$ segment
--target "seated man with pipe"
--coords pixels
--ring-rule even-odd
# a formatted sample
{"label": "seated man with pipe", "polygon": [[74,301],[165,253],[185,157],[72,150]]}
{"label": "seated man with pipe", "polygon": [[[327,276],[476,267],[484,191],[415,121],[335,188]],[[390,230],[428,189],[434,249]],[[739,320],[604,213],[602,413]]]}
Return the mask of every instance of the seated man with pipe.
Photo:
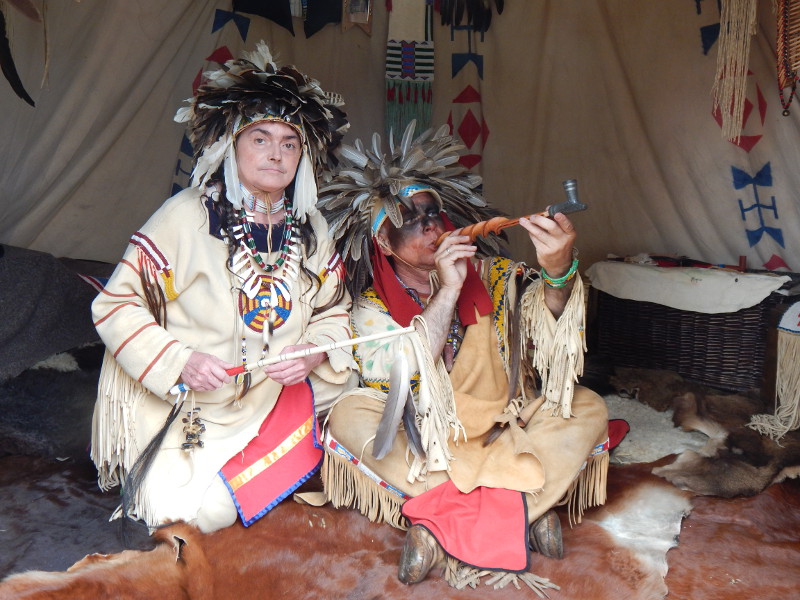
{"label": "seated man with pipe", "polygon": [[359,345],[353,352],[360,367],[360,387],[343,394],[333,406],[327,423],[323,475],[326,496],[334,505],[354,507],[370,518],[408,530],[399,568],[399,579],[408,584],[422,581],[432,568],[444,568],[449,584],[459,587],[476,582],[486,570],[501,573],[491,581],[503,584],[519,579],[538,591],[555,585],[528,572],[531,548],[552,559],[563,556],[560,521],[553,507],[567,504],[570,523],[579,521],[585,508],[604,503],[608,455],[607,409],[601,397],[574,384],[583,366],[584,299],[573,248],[575,227],[563,213],[519,219],[535,249],[540,270],[501,256],[497,237],[470,239],[468,225],[499,215],[475,191],[481,180],[458,164],[459,145],[444,128],[413,138],[413,122],[399,143],[384,153],[377,135],[367,150],[360,142],[343,148],[344,164],[336,178],[321,190],[321,205],[346,266],[346,282],[354,301],[350,323],[356,336],[415,325],[408,335]]}

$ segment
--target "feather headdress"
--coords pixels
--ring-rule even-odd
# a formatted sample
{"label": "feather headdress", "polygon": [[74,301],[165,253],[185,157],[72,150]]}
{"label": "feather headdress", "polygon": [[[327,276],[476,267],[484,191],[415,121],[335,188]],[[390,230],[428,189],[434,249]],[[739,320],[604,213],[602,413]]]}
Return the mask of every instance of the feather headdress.
{"label": "feather headdress", "polygon": [[461,0],[441,0],[440,5],[441,20],[442,24],[458,27],[462,25],[462,20],[476,32],[487,32],[491,24],[493,13],[492,2],[498,14],[502,14],[504,7],[504,0]]}
{"label": "feather headdress", "polygon": [[267,44],[261,41],[253,52],[245,53],[243,58],[227,61],[222,69],[204,73],[204,81],[198,88],[188,107],[182,107],[175,116],[175,122],[187,122],[189,139],[195,151],[196,164],[192,174],[192,186],[203,187],[223,163],[228,198],[237,209],[242,205],[234,148],[235,135],[246,125],[263,120],[281,121],[296,128],[303,139],[303,156],[299,164],[295,191],[294,208],[299,218],[316,209],[316,178],[328,179],[337,162],[334,152],[349,126],[340,96],[324,92],[318,81],[307,76],[292,66],[276,67]]}
{"label": "feather headdress", "polygon": [[[478,191],[482,178],[468,171],[459,161],[460,153],[465,147],[450,134],[447,124],[435,131],[431,128],[414,139],[415,121],[411,121],[398,145],[390,133],[388,153],[384,152],[379,134],[373,134],[371,148],[356,140],[353,146],[343,145],[340,150],[341,167],[335,178],[321,188],[318,206],[328,221],[330,231],[346,267],[348,292],[355,298],[372,283],[373,273],[370,256],[373,251],[373,236],[383,220],[387,219],[398,228],[404,223],[399,208],[401,203],[412,209],[411,194],[404,192],[410,187],[416,190],[431,191],[454,226],[458,228],[502,214],[487,204]],[[502,235],[475,240],[481,255],[499,254]]]}

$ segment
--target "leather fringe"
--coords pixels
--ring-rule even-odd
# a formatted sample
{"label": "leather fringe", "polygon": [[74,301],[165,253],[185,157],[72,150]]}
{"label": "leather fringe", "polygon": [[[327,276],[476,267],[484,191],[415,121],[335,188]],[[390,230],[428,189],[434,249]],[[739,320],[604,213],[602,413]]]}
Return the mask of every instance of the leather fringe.
{"label": "leather fringe", "polygon": [[104,356],[98,383],[98,400],[95,406],[92,423],[91,457],[98,470],[98,483],[101,490],[106,491],[120,484],[127,476],[127,471],[134,463],[139,453],[135,440],[135,408],[148,393],[144,386],[130,377],[120,366],[107,349]]}
{"label": "leather fringe", "polygon": [[403,500],[399,497],[386,490],[348,461],[333,455],[326,451],[324,457],[321,473],[326,498],[337,508],[342,507],[353,508],[372,521],[385,523],[404,531],[409,527],[401,511]]}
{"label": "leather fringe", "polygon": [[428,473],[435,471],[449,471],[452,457],[448,441],[451,437],[455,443],[461,436],[466,442],[466,433],[457,415],[452,384],[441,357],[433,358],[428,341],[427,325],[421,314],[412,318],[412,324],[418,327],[419,335],[407,336],[411,342],[416,356],[421,382],[417,399],[417,422],[426,456],[421,458],[414,456],[407,478],[407,482],[424,481]]}
{"label": "leather fringe", "polygon": [[720,112],[722,123],[722,135],[727,141],[736,142],[740,139],[746,101],[747,81],[752,37],[757,33],[757,0],[726,0],[721,4],[720,33],[718,40],[716,72],[712,93],[714,102],[713,107]]}
{"label": "leather fringe", "polygon": [[548,598],[547,589],[560,590],[559,586],[547,579],[528,572],[517,573],[513,572],[484,570],[469,566],[450,556],[447,556],[444,576],[449,585],[457,589],[463,589],[467,587],[476,588],[484,577],[483,583],[497,589],[503,588],[510,584],[514,585],[517,589],[521,589],[521,584],[525,584],[541,598]]}
{"label": "leather fringe", "polygon": [[779,329],[778,338],[776,388],[776,399],[777,403],[774,415],[764,414],[754,415],[748,426],[761,434],[769,437],[777,442],[790,431],[800,428],[800,335]]}
{"label": "leather fringe", "polygon": [[521,322],[523,326],[523,332],[520,341],[524,350],[530,340],[534,344],[533,365],[541,378],[542,390],[545,400],[542,410],[551,410],[554,415],[559,414],[564,418],[571,417],[571,406],[575,383],[583,372],[584,364],[584,352],[586,351],[584,289],[581,277],[575,277],[574,286],[563,312],[558,320],[554,320],[544,301],[544,284],[533,285],[525,292],[520,301]]}
{"label": "leather fringe", "polygon": [[561,506],[567,504],[570,527],[580,522],[586,509],[605,504],[607,497],[606,487],[610,457],[609,452],[604,451],[596,455],[590,457],[565,494],[564,498],[557,504]]}

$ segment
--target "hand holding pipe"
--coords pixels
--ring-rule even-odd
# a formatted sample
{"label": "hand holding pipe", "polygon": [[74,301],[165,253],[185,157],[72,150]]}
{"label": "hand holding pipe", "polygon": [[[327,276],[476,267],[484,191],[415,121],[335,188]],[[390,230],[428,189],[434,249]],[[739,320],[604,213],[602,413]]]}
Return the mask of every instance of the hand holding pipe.
{"label": "hand holding pipe", "polygon": [[[577,182],[574,178],[562,182],[568,200],[558,204],[551,205],[544,211],[536,213],[527,217],[538,216],[554,217],[559,212],[565,214],[585,210],[589,207],[579,201],[577,195]],[[502,229],[519,224],[520,218],[511,219],[502,217],[495,217],[486,221],[482,221],[462,228],[460,235],[468,235],[471,242],[478,236],[485,236],[492,233],[497,233]],[[438,238],[437,245],[441,244],[444,239],[449,236],[451,232],[446,232]]]}
{"label": "hand holding pipe", "polygon": [[[362,343],[406,334],[416,330],[412,324],[411,326],[345,340],[321,346],[316,346],[287,353],[283,353],[277,356],[262,359],[253,364],[243,365],[226,369],[226,373],[232,377],[262,367],[284,361],[308,356]],[[190,387],[184,383],[179,383],[170,388],[170,395],[176,395],[189,391]]]}

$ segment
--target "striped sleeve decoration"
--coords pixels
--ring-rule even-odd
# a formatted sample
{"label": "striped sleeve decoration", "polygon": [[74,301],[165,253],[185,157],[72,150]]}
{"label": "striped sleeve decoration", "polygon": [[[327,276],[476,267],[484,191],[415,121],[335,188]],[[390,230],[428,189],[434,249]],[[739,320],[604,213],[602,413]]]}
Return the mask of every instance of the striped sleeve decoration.
{"label": "striped sleeve decoration", "polygon": [[340,279],[344,279],[344,264],[339,253],[335,251],[318,276],[323,283],[331,273],[336,273]]}
{"label": "striped sleeve decoration", "polygon": [[135,232],[131,238],[130,242],[137,247],[142,255],[148,259],[148,263],[153,266],[163,279],[166,298],[170,300],[177,298],[178,294],[175,289],[174,284],[174,275],[171,266],[166,258],[150,238],[141,232]]}

